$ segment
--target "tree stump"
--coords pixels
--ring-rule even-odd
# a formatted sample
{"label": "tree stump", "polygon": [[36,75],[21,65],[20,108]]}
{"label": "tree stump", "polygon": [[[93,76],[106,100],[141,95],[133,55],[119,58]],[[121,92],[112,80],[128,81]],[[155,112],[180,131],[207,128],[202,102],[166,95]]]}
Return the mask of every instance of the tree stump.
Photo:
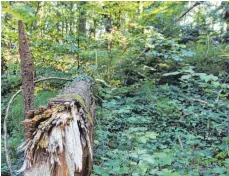
{"label": "tree stump", "polygon": [[48,107],[41,107],[33,112],[29,119],[22,121],[22,124],[26,126],[28,130],[26,133],[27,139],[19,148],[25,151],[25,157],[23,165],[19,172],[24,172],[24,176],[88,176],[91,174],[93,157],[93,135],[94,113],[94,101],[92,97],[92,91],[90,82],[80,80],[80,81],[75,80],[67,87],[55,98],[49,100]]}

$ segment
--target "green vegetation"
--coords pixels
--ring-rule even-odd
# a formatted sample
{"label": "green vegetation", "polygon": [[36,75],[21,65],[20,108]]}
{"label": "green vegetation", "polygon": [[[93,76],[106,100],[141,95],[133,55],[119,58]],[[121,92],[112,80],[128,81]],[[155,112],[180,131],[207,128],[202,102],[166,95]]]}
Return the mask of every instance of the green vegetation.
{"label": "green vegetation", "polygon": [[[206,82],[205,80],[189,78],[188,85],[190,87],[184,89],[182,86],[166,85],[157,86],[151,81],[129,87],[124,87],[111,90],[103,90],[103,98],[106,99],[102,104],[102,108],[98,106],[97,115],[97,127],[95,141],[95,158],[94,175],[175,175],[228,175],[228,171],[229,165],[228,161],[229,139],[226,131],[228,124],[228,103],[221,101],[216,102],[218,89],[211,85],[213,82]],[[178,138],[182,141],[180,145]],[[189,83],[193,81],[195,84]]]}
{"label": "green vegetation", "polygon": [[[229,2],[107,2],[11,2],[2,2],[2,21],[1,60],[2,99],[1,106],[4,118],[6,106],[10,98],[21,86],[17,22],[20,18],[24,22],[26,34],[28,39],[35,67],[35,79],[52,76],[57,77],[79,79],[87,75],[98,81],[95,86],[96,109],[93,176],[120,175],[195,176],[213,176],[217,175],[224,176],[229,175],[229,50]],[[24,132],[20,122],[23,118],[23,106],[21,94],[14,101],[11,107],[8,124],[10,153],[14,170],[20,169],[23,158],[23,153],[18,152],[17,148],[24,138]],[[49,99],[56,96],[66,82],[62,81],[51,80],[37,84],[35,98],[36,108],[47,103]],[[3,139],[1,139],[2,159],[1,169],[3,174],[8,174],[3,145]]]}

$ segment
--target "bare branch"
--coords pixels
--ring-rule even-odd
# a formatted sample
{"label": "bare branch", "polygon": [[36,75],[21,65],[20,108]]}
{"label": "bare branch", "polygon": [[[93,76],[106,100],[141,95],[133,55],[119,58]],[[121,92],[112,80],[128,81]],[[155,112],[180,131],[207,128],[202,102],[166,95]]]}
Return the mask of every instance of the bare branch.
{"label": "bare branch", "polygon": [[6,162],[10,172],[10,175],[13,175],[12,165],[11,164],[10,157],[8,149],[9,148],[8,146],[8,142],[7,127],[7,123],[9,111],[11,105],[13,101],[16,97],[21,91],[22,90],[18,90],[11,98],[7,106],[5,117],[3,126],[4,136],[4,144],[6,155]]}
{"label": "bare branch", "polygon": [[182,13],[178,19],[178,20],[182,18],[188,13],[195,7],[201,4],[201,2],[197,2],[194,4],[188,9]]}
{"label": "bare branch", "polygon": [[194,101],[196,101],[201,103],[205,105],[209,105],[207,104],[209,103],[200,99],[196,99],[192,98],[189,100]]}
{"label": "bare branch", "polygon": [[179,135],[177,136],[182,152],[184,150],[182,142],[180,136]]}

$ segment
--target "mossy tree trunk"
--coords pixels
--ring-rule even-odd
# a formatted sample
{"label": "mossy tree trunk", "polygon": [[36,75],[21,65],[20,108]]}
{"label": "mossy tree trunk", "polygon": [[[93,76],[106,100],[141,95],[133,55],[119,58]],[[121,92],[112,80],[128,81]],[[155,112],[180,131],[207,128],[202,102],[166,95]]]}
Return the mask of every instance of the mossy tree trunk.
{"label": "mossy tree trunk", "polygon": [[94,107],[94,101],[92,97],[91,84],[86,81],[79,81],[75,80],[67,87],[55,98],[49,100],[48,107],[44,108],[44,107],[35,110],[32,116],[21,123],[28,127],[27,136],[27,140],[19,147],[25,151],[25,160],[20,172],[24,172],[24,176],[88,176],[91,174],[93,157],[93,141]]}

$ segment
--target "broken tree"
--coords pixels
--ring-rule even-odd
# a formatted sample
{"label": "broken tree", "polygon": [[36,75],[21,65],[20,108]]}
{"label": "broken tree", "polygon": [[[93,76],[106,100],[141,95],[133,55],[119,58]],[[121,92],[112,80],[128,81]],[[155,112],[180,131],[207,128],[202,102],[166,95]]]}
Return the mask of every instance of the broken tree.
{"label": "broken tree", "polygon": [[28,110],[29,111],[34,109],[34,67],[33,63],[32,58],[26,36],[24,30],[24,26],[22,21],[20,19],[18,22],[19,42],[19,50],[21,63],[21,67],[22,87],[22,92],[24,108],[24,112],[26,119],[27,117]]}
{"label": "broken tree", "polygon": [[28,129],[26,133],[27,137],[25,142],[19,147],[26,152],[23,166],[18,172],[24,172],[24,176],[86,176],[91,175],[93,154],[93,134],[94,112],[94,101],[92,97],[91,82],[84,80],[75,80],[67,87],[54,99],[50,99],[47,107],[41,107],[33,112],[32,116],[22,122]]}

